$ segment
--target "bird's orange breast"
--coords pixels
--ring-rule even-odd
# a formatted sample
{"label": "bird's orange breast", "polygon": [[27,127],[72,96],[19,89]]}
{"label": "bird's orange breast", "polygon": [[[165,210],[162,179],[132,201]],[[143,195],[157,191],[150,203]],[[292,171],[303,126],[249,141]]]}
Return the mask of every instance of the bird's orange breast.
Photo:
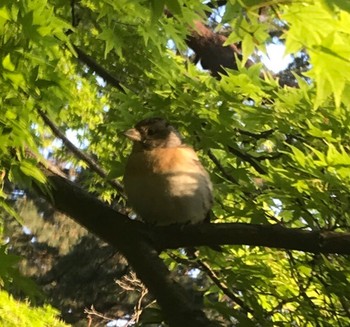
{"label": "bird's orange breast", "polygon": [[149,151],[133,152],[128,160],[124,177],[125,189],[131,205],[142,217],[146,221],[153,222],[158,224],[183,223],[188,221],[193,223],[201,221],[204,219],[211,205],[211,183],[208,174],[201,165],[194,150],[188,147],[178,147],[174,148],[157,148]]}

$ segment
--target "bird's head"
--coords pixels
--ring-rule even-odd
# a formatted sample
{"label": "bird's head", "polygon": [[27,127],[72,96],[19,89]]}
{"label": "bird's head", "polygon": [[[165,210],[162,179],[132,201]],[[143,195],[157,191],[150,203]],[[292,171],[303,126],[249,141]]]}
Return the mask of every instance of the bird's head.
{"label": "bird's head", "polygon": [[182,143],[181,137],[177,130],[172,126],[168,122],[162,118],[155,117],[151,118],[145,119],[137,123],[134,128],[128,130],[124,132],[124,135],[134,142],[134,148],[142,150],[150,150],[155,148],[176,147],[181,145]]}

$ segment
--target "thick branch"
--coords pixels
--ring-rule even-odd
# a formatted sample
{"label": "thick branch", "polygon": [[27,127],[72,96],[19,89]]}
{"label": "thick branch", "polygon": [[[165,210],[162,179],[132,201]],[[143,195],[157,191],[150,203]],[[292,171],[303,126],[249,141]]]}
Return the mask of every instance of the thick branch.
{"label": "thick branch", "polygon": [[[223,47],[223,45],[227,39],[225,36],[215,33],[198,20],[194,22],[194,27],[186,40],[187,44],[196,54],[197,59],[200,60],[203,68],[210,70],[213,76],[219,77],[219,74],[226,74],[224,68],[227,68],[237,70],[236,56],[241,60],[242,58],[240,51],[234,43]],[[244,66],[249,67],[254,63],[248,59]]]}
{"label": "thick branch", "polygon": [[158,253],[151,244],[148,237],[147,227],[143,224],[129,219],[125,216],[117,212],[80,188],[70,181],[51,172],[43,169],[52,187],[51,193],[54,205],[57,209],[67,214],[90,231],[112,245],[116,246],[125,256],[139,277],[155,297],[158,303],[162,309],[170,325],[174,327],[182,326],[187,327],[196,327],[219,326],[209,320],[193,301],[191,295],[179,284],[173,280],[166,266],[158,256]]}
{"label": "thick branch", "polygon": [[287,228],[276,224],[272,225],[263,225],[239,223],[209,224],[178,226],[174,225],[154,227],[129,219],[111,208],[66,179],[49,172],[48,179],[53,186],[52,193],[55,208],[66,213],[90,231],[124,252],[130,248],[131,238],[142,239],[152,242],[157,249],[213,245],[245,245],[260,246],[316,253],[327,253],[350,254],[350,233],[346,233],[326,231],[309,231],[293,228]]}
{"label": "thick branch", "polygon": [[[236,44],[223,45],[227,41],[227,37],[214,32],[200,21],[194,21],[194,26],[189,31],[186,41],[187,45],[195,52],[195,63],[200,61],[203,68],[210,70],[211,74],[220,80],[220,74],[227,74],[225,70],[226,68],[236,70],[238,69],[237,62],[237,58],[241,61],[243,57],[239,48]],[[279,78],[279,85],[282,86],[298,87],[298,84],[292,76],[283,76],[281,74],[274,76]],[[249,59],[245,63],[245,67],[248,68],[255,63]],[[265,78],[263,72],[259,76],[264,79]],[[167,16],[171,16],[171,14],[167,12]]]}
{"label": "thick branch", "polygon": [[225,245],[223,244],[238,245],[264,246],[268,247],[316,253],[327,253],[350,254],[350,233],[344,233],[325,231],[309,231],[298,229],[283,227],[279,225],[262,225],[238,223],[227,223],[223,224],[209,224],[182,226],[154,227],[154,241],[160,249],[209,245]]}
{"label": "thick branch", "polygon": [[[188,246],[235,244],[244,244],[256,246],[263,246],[320,253],[327,253],[350,254],[350,233],[342,233],[315,231],[305,231],[297,229],[290,229],[275,225],[227,224],[209,224],[181,226],[151,227],[136,221],[131,220],[111,208],[83,190],[70,181],[47,170],[43,169],[52,187],[51,192],[54,205],[57,209],[67,214],[90,231],[118,249],[123,253],[137,274],[157,300],[169,322],[170,326],[176,327],[217,326],[214,322],[211,322],[195,304],[190,295],[182,286],[173,280],[167,268],[158,256],[156,249],[174,248]],[[46,193],[46,198],[51,199]]]}

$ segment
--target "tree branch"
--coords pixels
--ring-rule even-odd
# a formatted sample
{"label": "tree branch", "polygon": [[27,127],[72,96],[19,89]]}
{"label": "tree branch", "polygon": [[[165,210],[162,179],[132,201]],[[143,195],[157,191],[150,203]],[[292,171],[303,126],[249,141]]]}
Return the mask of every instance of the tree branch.
{"label": "tree branch", "polygon": [[224,294],[230,299],[234,302],[241,307],[242,312],[244,312],[248,317],[248,313],[250,313],[254,318],[255,314],[255,313],[253,309],[252,309],[247,305],[245,303],[242,299],[230,290],[224,282],[223,283],[212,268],[205,262],[199,259],[197,255],[195,255],[196,261],[198,265],[207,275]]}
{"label": "tree branch", "polygon": [[[111,208],[68,180],[51,172],[44,171],[53,187],[51,191],[55,207],[64,212],[93,233],[124,252],[124,248],[128,249],[132,238],[143,239],[153,243],[158,250],[181,247],[223,245],[227,244],[238,245],[266,246],[267,247],[316,253],[327,253],[350,254],[350,233],[317,230],[313,231],[302,230],[297,228],[289,228],[278,225],[263,225],[239,223],[210,224],[188,225],[152,226],[133,220]],[[118,232],[118,238],[114,237]]]}
{"label": "tree branch", "polygon": [[54,173],[43,168],[44,172],[48,177],[49,181],[53,187],[51,191],[55,207],[64,212],[93,233],[119,249],[123,252],[130,247],[131,237],[151,243],[159,250],[170,248],[189,247],[193,246],[238,245],[267,246],[267,247],[317,253],[327,253],[350,254],[350,233],[327,231],[320,230],[310,231],[293,228],[287,228],[277,224],[267,225],[236,223],[188,225],[152,226],[131,220],[126,216],[117,212],[106,204],[100,201],[70,181]]}
{"label": "tree branch", "polygon": [[169,248],[187,247],[205,245],[240,244],[271,247],[319,253],[327,253],[350,254],[350,233],[341,233],[322,231],[305,231],[297,229],[284,228],[278,225],[258,225],[234,223],[228,224],[208,224],[181,226],[154,227],[129,219],[85,191],[70,181],[42,167],[51,187],[51,195],[45,194],[38,188],[39,192],[49,200],[52,199],[55,207],[69,216],[108,243],[116,247],[124,255],[139,277],[155,297],[172,327],[200,327],[219,326],[214,322],[210,321],[192,299],[191,295],[171,277],[169,270],[158,256],[157,250]]}
{"label": "tree branch", "polygon": [[139,277],[154,296],[165,314],[170,326],[175,327],[181,326],[188,327],[201,327],[218,326],[218,324],[209,320],[198,306],[194,302],[190,294],[170,276],[170,272],[160,258],[151,243],[149,227],[137,221],[133,221],[92,196],[70,181],[42,167],[51,187],[51,197],[37,189],[37,191],[48,199],[52,198],[54,207],[65,213],[93,233],[108,243],[114,246],[124,255]]}
{"label": "tree branch", "polygon": [[209,149],[207,153],[209,157],[218,169],[221,172],[222,176],[232,183],[235,184],[239,185],[238,180],[231,175],[227,173],[225,169],[222,165],[221,163],[216,157],[210,149]]}
{"label": "tree branch", "polygon": [[[227,39],[225,36],[215,33],[201,22],[198,20],[194,22],[194,26],[187,37],[186,42],[187,44],[196,54],[197,59],[200,60],[203,68],[210,70],[212,75],[220,79],[220,74],[226,74],[225,69],[226,68],[237,70],[238,68],[236,61],[236,57],[242,60],[241,52],[235,44],[231,44],[226,46],[223,45]],[[254,63],[249,58],[245,64],[246,67],[250,67]]]}
{"label": "tree branch", "polygon": [[255,168],[255,170],[261,174],[265,175],[266,173],[265,169],[252,157],[251,156],[240,151],[232,146],[228,146],[228,148],[229,152],[247,162],[251,164],[251,166]]}
{"label": "tree branch", "polygon": [[[208,69],[215,78],[220,79],[220,75],[227,75],[226,68],[238,71],[237,58],[241,61],[243,58],[239,46],[235,44],[223,45],[227,40],[226,36],[213,32],[212,30],[199,20],[193,21],[193,27],[190,29],[186,39],[186,43],[195,53],[196,63],[200,60],[203,69]],[[275,78],[279,76],[279,86],[299,87],[295,79],[281,77],[285,76],[274,75]],[[249,58],[244,65],[247,69],[255,63]],[[215,4],[210,3],[206,4],[211,8],[216,8]],[[224,5],[226,1],[218,1],[218,6]],[[173,16],[168,10],[165,14],[169,17]],[[263,79],[265,78],[262,71],[259,76]],[[211,16],[209,12],[207,16]]]}
{"label": "tree branch", "polygon": [[125,89],[121,86],[121,82],[105,69],[88,55],[82,50],[76,46],[74,44],[73,46],[78,56],[78,59],[88,66],[91,69],[97,74],[101,77],[109,84],[115,87],[120,91],[125,94],[126,94]]}
{"label": "tree branch", "polygon": [[153,236],[153,240],[159,249],[198,246],[210,246],[230,244],[231,245],[241,245],[262,246],[266,247],[301,251],[315,253],[327,253],[350,254],[350,233],[335,232],[318,230],[319,231],[309,231],[293,228],[287,228],[276,224],[272,225],[263,225],[239,223],[224,223],[220,224],[208,224],[181,226],[168,226],[154,227]]}
{"label": "tree branch", "polygon": [[[61,140],[66,147],[79,159],[83,161],[88,165],[90,169],[96,173],[101,177],[106,180],[107,174],[102,167],[101,167],[89,156],[83,152],[73,144],[50,118],[46,114],[42,109],[37,109],[38,113],[45,123],[51,130],[54,135]],[[107,183],[117,190],[121,196],[125,198],[123,191],[123,185],[118,182],[114,180],[107,180]]]}

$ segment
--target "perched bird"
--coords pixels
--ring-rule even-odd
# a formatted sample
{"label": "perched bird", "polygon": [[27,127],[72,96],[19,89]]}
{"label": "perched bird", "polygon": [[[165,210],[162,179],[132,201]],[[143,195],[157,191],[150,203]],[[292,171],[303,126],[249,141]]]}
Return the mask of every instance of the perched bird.
{"label": "perched bird", "polygon": [[124,178],[125,191],[131,206],[141,217],[145,222],[157,225],[196,223],[204,221],[209,213],[213,202],[212,191],[212,185],[208,174],[201,164],[195,152],[190,146],[183,144],[180,135],[176,129],[161,118],[151,118],[140,121],[135,127],[124,132],[124,135],[134,142],[132,151],[127,161]]}

